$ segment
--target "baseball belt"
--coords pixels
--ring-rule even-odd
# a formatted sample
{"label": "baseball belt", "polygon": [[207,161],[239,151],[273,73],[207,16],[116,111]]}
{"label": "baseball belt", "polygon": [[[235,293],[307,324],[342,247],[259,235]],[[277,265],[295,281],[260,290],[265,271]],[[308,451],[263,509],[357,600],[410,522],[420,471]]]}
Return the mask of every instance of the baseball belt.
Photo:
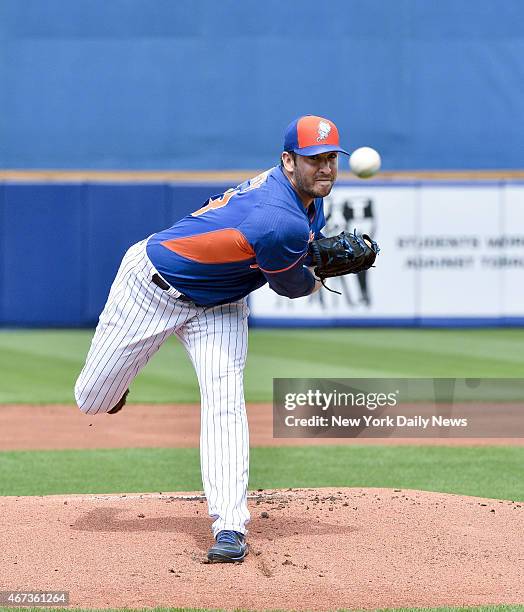
{"label": "baseball belt", "polygon": [[170,295],[184,302],[196,305],[192,300],[170,285],[157,273],[152,275],[151,281],[160,288],[165,291]]}

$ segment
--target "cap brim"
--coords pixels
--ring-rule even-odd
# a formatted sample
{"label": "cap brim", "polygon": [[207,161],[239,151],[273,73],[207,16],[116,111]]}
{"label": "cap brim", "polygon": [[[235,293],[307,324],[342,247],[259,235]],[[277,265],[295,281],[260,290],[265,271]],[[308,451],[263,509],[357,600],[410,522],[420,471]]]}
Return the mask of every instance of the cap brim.
{"label": "cap brim", "polygon": [[336,145],[330,145],[327,144],[323,145],[318,145],[300,148],[295,148],[294,151],[297,154],[303,156],[311,156],[316,155],[322,153],[333,152],[337,152],[342,153],[349,156],[350,155],[347,151]]}

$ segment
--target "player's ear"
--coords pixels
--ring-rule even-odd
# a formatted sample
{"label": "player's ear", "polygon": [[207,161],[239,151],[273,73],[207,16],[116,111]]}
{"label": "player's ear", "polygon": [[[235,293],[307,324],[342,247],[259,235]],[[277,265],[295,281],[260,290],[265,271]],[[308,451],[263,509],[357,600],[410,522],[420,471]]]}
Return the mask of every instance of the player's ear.
{"label": "player's ear", "polygon": [[294,156],[291,152],[285,151],[283,151],[281,155],[281,160],[283,168],[289,172],[291,172],[294,170],[295,162]]}

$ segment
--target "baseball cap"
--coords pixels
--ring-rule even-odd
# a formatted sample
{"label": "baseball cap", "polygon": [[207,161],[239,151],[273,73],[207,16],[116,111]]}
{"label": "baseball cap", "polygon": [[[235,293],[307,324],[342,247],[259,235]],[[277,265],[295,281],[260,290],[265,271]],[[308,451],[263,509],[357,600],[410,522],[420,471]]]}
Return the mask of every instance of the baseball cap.
{"label": "baseball cap", "polygon": [[320,153],[331,152],[338,152],[350,155],[347,151],[341,148],[339,144],[339,134],[336,125],[328,119],[319,116],[307,115],[296,119],[289,124],[285,132],[284,143],[284,151],[292,151],[303,156],[312,156]]}

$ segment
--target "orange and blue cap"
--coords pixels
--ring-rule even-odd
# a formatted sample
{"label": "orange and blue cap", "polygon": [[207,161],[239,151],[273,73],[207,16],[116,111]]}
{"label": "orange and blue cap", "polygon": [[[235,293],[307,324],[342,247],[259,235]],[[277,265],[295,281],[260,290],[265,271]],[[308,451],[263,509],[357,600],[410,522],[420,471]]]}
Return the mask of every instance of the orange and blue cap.
{"label": "orange and blue cap", "polygon": [[328,119],[319,116],[307,115],[298,118],[291,122],[285,131],[284,144],[284,150],[296,153],[303,156],[312,156],[320,153],[333,152],[338,152],[350,155],[347,151],[340,147],[339,142],[339,134],[336,125]]}

